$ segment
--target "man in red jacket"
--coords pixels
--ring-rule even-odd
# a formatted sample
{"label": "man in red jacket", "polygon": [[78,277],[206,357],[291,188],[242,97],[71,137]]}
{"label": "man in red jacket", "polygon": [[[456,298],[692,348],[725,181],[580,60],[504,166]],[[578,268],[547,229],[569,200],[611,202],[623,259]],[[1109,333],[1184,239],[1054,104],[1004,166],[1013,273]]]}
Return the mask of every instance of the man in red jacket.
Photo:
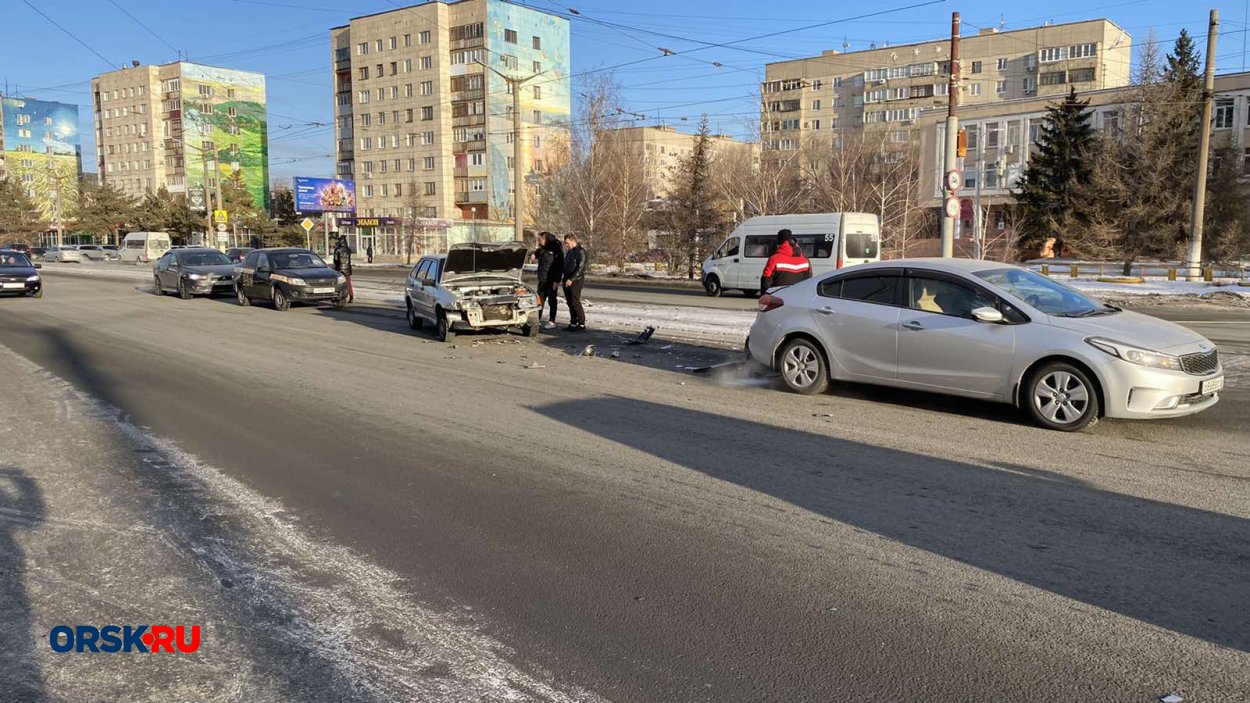
{"label": "man in red jacket", "polygon": [[781,229],[777,235],[778,245],[776,251],[769,259],[763,272],[760,285],[761,293],[773,287],[792,285],[811,277],[811,266],[809,261],[795,243],[792,232],[788,229]]}

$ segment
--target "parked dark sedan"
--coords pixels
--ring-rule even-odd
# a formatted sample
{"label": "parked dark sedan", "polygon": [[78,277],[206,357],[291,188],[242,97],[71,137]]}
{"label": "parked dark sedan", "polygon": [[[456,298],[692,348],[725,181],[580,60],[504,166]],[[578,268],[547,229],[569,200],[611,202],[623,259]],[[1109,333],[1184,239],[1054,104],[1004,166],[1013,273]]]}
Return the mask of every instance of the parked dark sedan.
{"label": "parked dark sedan", "polygon": [[237,248],[231,248],[226,250],[225,255],[232,263],[237,264],[241,263],[246,256],[256,249],[248,247],[241,247]]}
{"label": "parked dark sedan", "polygon": [[345,307],[348,297],[348,289],[346,277],[329,268],[317,253],[301,248],[266,248],[252,251],[234,271],[235,292],[240,305],[247,306],[254,300],[271,300],[276,309],[286,311],[294,302],[331,302],[337,307]]}
{"label": "parked dark sedan", "polygon": [[24,252],[13,250],[0,250],[0,294],[15,295],[29,295],[36,298],[41,298],[43,294],[42,281],[36,269],[40,268],[40,264],[33,264]]}
{"label": "parked dark sedan", "polygon": [[158,293],[174,291],[183,299],[189,299],[196,295],[229,294],[233,292],[233,264],[219,250],[208,248],[187,248],[168,251],[154,263],[154,283]]}

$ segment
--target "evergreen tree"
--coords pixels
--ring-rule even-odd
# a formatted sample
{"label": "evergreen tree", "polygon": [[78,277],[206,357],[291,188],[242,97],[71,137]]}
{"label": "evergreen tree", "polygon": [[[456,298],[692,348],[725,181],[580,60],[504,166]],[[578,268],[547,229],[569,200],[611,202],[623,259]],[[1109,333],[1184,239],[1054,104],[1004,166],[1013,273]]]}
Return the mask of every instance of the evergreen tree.
{"label": "evergreen tree", "polygon": [[1016,197],[1021,230],[1021,247],[1036,248],[1050,237],[1063,237],[1070,246],[1080,251],[1079,228],[1075,227],[1083,206],[1080,200],[1080,188],[1089,182],[1091,174],[1091,159],[1095,136],[1087,100],[1079,100],[1074,88],[1063,102],[1049,106],[1041,128],[1037,152],[1031,157],[1025,173],[1018,183]]}
{"label": "evergreen tree", "polygon": [[1211,156],[1211,172],[1209,177],[1205,212],[1204,259],[1224,262],[1238,260],[1250,252],[1250,187],[1240,181],[1241,174],[1238,168],[1236,150],[1226,142],[1213,149]]}
{"label": "evergreen tree", "polygon": [[1174,45],[1173,51],[1167,55],[1163,79],[1175,85],[1181,90],[1181,94],[1188,99],[1196,99],[1200,97],[1202,87],[1199,77],[1200,66],[1199,59],[1195,45],[1185,29],[1182,29]]}
{"label": "evergreen tree", "polygon": [[706,237],[703,233],[717,228],[723,223],[712,188],[711,172],[712,147],[708,119],[705,114],[700,122],[694,145],[690,153],[679,160],[675,173],[675,185],[670,204],[669,212],[678,250],[687,261],[687,276],[694,278],[695,263],[701,258],[702,251],[716,242],[703,241]]}
{"label": "evergreen tree", "polygon": [[166,231],[170,220],[173,198],[164,187],[155,192],[149,190],[141,201],[135,206],[131,222],[137,231]]}
{"label": "evergreen tree", "polygon": [[39,209],[24,187],[17,181],[6,178],[0,178],[0,234],[6,235],[6,239],[13,239],[12,235],[24,235],[33,234],[43,229]]}
{"label": "evergreen tree", "polygon": [[120,229],[127,229],[132,220],[135,206],[134,200],[107,181],[100,185],[87,189],[83,193],[73,217],[77,224],[77,229],[83,232],[97,237],[104,241],[114,242],[115,233]]}
{"label": "evergreen tree", "polygon": [[271,200],[271,213],[281,226],[297,225],[300,221],[300,217],[296,214],[294,194],[290,188],[280,187],[273,190]]}

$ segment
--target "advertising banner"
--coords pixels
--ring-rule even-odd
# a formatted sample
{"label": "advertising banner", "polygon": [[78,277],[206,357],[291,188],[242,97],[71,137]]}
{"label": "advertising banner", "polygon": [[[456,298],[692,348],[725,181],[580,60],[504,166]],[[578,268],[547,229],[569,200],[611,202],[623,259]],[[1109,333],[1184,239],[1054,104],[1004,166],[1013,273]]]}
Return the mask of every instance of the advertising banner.
{"label": "advertising banner", "polygon": [[355,213],[355,181],[338,179],[295,177],[294,182],[295,210],[300,213]]}

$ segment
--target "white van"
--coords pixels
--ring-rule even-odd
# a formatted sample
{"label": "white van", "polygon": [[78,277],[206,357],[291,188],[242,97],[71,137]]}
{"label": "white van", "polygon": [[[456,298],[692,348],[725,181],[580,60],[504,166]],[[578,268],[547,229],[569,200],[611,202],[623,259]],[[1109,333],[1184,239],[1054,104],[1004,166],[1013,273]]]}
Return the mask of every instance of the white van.
{"label": "white van", "polygon": [[877,215],[865,213],[820,213],[816,214],[759,216],[746,219],[704,262],[702,280],[708,296],[719,296],[723,290],[737,289],[752,297],[757,294],[765,265],[776,248],[776,236],[780,229],[790,229],[798,245],[811,264],[813,277],[848,266],[880,260],[880,232]]}
{"label": "white van", "polygon": [[133,232],[126,235],[121,246],[120,258],[122,262],[146,263],[158,259],[171,249],[171,240],[169,234],[162,232]]}

